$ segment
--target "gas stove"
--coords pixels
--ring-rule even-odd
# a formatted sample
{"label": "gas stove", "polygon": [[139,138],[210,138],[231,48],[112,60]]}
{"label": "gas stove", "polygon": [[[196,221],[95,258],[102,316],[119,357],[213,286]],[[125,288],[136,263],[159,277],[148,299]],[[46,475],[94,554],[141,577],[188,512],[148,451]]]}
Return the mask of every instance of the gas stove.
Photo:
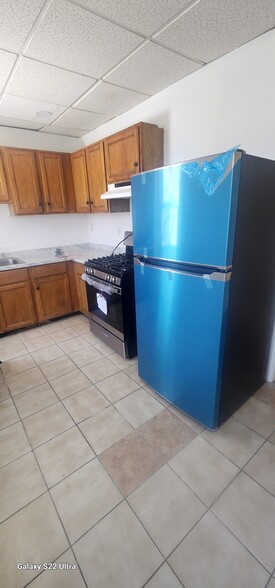
{"label": "gas stove", "polygon": [[89,259],[85,264],[85,273],[92,276],[97,277],[101,279],[116,285],[120,286],[124,274],[126,273],[133,272],[133,253],[124,253],[122,254],[106,256],[99,258]]}

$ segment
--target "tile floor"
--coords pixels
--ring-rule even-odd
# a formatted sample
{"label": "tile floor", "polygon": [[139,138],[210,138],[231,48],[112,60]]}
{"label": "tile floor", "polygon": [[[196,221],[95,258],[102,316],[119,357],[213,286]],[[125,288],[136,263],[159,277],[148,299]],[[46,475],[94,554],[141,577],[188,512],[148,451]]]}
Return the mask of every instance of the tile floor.
{"label": "tile floor", "polygon": [[124,360],[90,333],[88,320],[79,314],[45,325],[0,338],[0,358],[3,362],[0,371],[0,530],[1,584],[4,588],[142,588],[275,588],[275,384],[266,384],[216,432],[209,431],[171,406],[144,383],[137,374],[137,360]]}

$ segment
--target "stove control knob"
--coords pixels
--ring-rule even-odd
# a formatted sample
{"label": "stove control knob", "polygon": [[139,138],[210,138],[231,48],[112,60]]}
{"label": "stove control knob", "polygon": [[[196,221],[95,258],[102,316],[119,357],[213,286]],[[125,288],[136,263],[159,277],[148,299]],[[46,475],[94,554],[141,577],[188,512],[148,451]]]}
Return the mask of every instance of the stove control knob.
{"label": "stove control knob", "polygon": [[94,270],[92,267],[90,270],[90,274],[93,275],[94,274]]}
{"label": "stove control knob", "polygon": [[106,278],[106,281],[110,282],[110,278],[111,280],[110,275],[106,275],[105,280]]}
{"label": "stove control knob", "polygon": [[116,283],[116,277],[114,276],[111,277],[111,282],[114,283]]}

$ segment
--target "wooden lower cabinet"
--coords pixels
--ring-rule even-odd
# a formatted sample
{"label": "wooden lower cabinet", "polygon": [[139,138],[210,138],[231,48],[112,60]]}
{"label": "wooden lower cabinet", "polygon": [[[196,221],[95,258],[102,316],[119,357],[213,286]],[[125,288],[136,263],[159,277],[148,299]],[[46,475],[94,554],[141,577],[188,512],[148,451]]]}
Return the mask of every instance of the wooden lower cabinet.
{"label": "wooden lower cabinet", "polygon": [[74,266],[75,284],[77,300],[77,310],[86,315],[88,315],[88,306],[86,290],[86,284],[81,278],[84,272],[84,264],[74,262]]}
{"label": "wooden lower cabinet", "polygon": [[33,281],[34,293],[38,319],[39,323],[45,320],[59,317],[68,314],[72,312],[72,305],[69,281],[66,262],[51,264],[32,268],[31,273]]}
{"label": "wooden lower cabinet", "polygon": [[0,332],[2,333],[30,326],[36,323],[36,315],[32,295],[31,285],[29,281],[27,270],[23,269],[0,272]]}

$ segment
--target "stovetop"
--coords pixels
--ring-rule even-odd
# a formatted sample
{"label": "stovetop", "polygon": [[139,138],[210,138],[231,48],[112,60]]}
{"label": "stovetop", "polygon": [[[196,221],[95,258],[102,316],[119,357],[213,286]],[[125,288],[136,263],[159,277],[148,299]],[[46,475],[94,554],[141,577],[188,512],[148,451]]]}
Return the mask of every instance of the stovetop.
{"label": "stovetop", "polygon": [[86,269],[86,273],[93,275],[102,279],[106,281],[114,283],[119,285],[124,275],[129,273],[133,273],[134,270],[133,255],[132,253],[122,253],[124,254],[111,255],[93,259],[89,259],[85,263]]}

